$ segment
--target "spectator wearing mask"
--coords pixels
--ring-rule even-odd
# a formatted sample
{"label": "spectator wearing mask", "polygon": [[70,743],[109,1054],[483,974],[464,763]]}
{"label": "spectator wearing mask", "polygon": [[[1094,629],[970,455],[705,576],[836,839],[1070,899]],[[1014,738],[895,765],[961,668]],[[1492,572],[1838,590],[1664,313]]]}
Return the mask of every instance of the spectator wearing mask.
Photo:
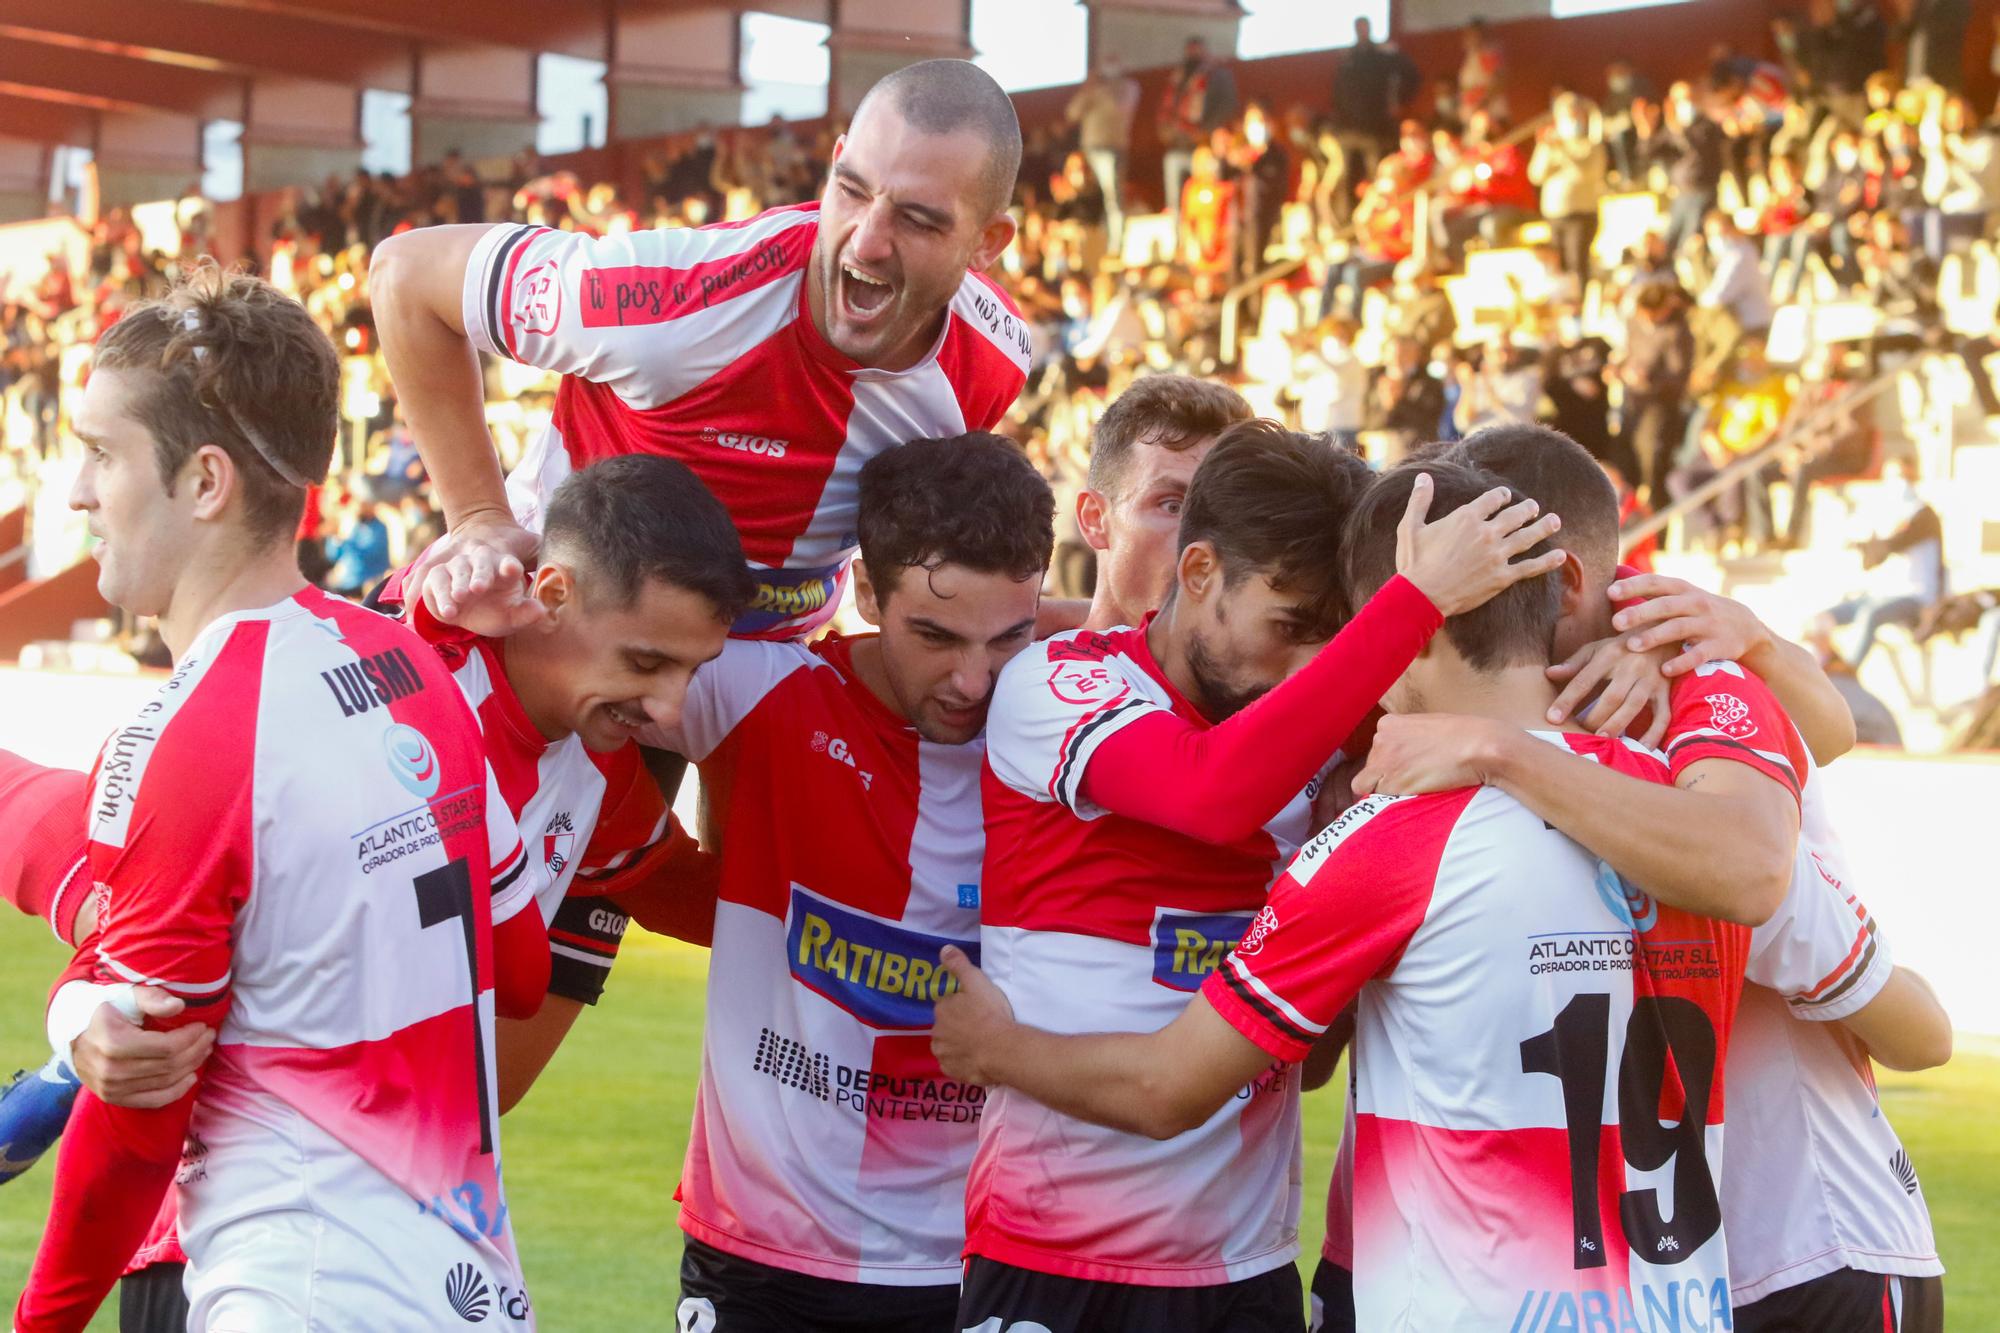
{"label": "spectator wearing mask", "polygon": [[1454,423],[1460,438],[1484,427],[1509,423],[1534,424],[1543,390],[1543,371],[1539,348],[1526,336],[1495,332],[1476,361],[1461,361],[1455,371],[1461,389],[1454,411]]}
{"label": "spectator wearing mask", "polygon": [[1392,44],[1374,42],[1370,20],[1363,16],[1354,21],[1355,44],[1335,57],[1332,93],[1332,121],[1337,139],[1346,157],[1346,180],[1365,181],[1373,177],[1377,162],[1396,142],[1400,117],[1420,87],[1421,75],[1413,61]]}
{"label": "spectator wearing mask", "polygon": [[1611,168],[1628,189],[1643,186],[1644,166],[1637,154],[1638,135],[1634,123],[1633,108],[1636,101],[1657,102],[1657,90],[1650,80],[1639,74],[1625,61],[1615,61],[1606,68],[1606,95],[1602,103],[1602,137],[1608,151]]}
{"label": "spectator wearing mask", "polygon": [[[1812,192],[1812,211],[1801,230],[1803,238],[1794,240],[1795,253],[1800,246],[1820,256],[1835,280],[1851,288],[1858,280],[1856,222],[1864,218],[1872,185],[1862,158],[1861,138],[1852,130],[1841,129],[1830,140],[1827,171]],[[1804,258],[1798,260],[1802,271]]]}
{"label": "spectator wearing mask", "polygon": [[1686,314],[1684,293],[1670,281],[1652,281],[1639,288],[1627,323],[1624,352],[1614,367],[1623,387],[1621,433],[1633,459],[1632,484],[1648,498],[1656,496],[1670,457],[1684,435],[1687,391],[1694,365],[1695,341]]}
{"label": "spectator wearing mask", "polygon": [[1366,424],[1369,372],[1353,346],[1360,326],[1351,319],[1336,317],[1323,322],[1297,361],[1299,417],[1300,428],[1309,432],[1325,432],[1336,446],[1359,452],[1359,434]]}
{"label": "spectator wearing mask", "polygon": [[1663,119],[1649,146],[1654,155],[1666,164],[1669,187],[1669,206],[1666,236],[1669,252],[1677,255],[1682,244],[1699,233],[1704,218],[1714,209],[1723,169],[1725,133],[1698,101],[1692,84],[1681,80],[1670,87]]}
{"label": "spectator wearing mask", "polygon": [[1125,185],[1132,127],[1141,94],[1137,81],[1125,75],[1115,58],[1104,57],[1069,102],[1065,114],[1067,121],[1078,128],[1079,146],[1101,192],[1112,253],[1120,253],[1123,241]]}
{"label": "spectator wearing mask", "polygon": [[1458,161],[1449,168],[1448,185],[1434,214],[1434,239],[1438,247],[1455,261],[1462,258],[1465,245],[1475,235],[1484,236],[1489,243],[1497,243],[1505,232],[1532,216],[1536,201],[1523,156],[1515,145],[1501,143],[1499,125],[1488,111],[1480,110],[1469,115]]}
{"label": "spectator wearing mask", "polygon": [[1427,351],[1413,339],[1400,336],[1393,341],[1387,363],[1376,372],[1369,387],[1363,429],[1393,437],[1389,452],[1397,458],[1417,443],[1437,436],[1445,409],[1444,389],[1425,364]]}
{"label": "spectator wearing mask", "polygon": [[1507,115],[1506,76],[1503,52],[1482,18],[1474,18],[1461,32],[1462,55],[1457,77],[1457,115],[1468,120],[1476,112],[1485,111],[1502,120]]}
{"label": "spectator wearing mask", "polygon": [[1761,241],[1764,262],[1771,275],[1772,298],[1778,305],[1789,304],[1797,289],[1809,251],[1809,235],[1806,225],[1812,203],[1794,162],[1786,156],[1773,156],[1768,164],[1766,177],[1761,178],[1756,229]]}
{"label": "spectator wearing mask", "polygon": [[1238,97],[1233,75],[1227,66],[1212,59],[1205,39],[1193,36],[1185,42],[1183,63],[1170,76],[1158,113],[1158,131],[1163,150],[1163,176],[1167,206],[1172,209],[1192,171],[1196,146],[1207,144],[1214,131],[1229,124],[1238,114]]}
{"label": "spectator wearing mask", "polygon": [[1239,281],[1262,270],[1264,253],[1279,225],[1284,204],[1290,196],[1291,156],[1275,135],[1266,109],[1254,101],[1244,111],[1241,134],[1230,152],[1230,173],[1237,182],[1240,208],[1238,216],[1239,253],[1237,275]]}
{"label": "spectator wearing mask", "polygon": [[1575,94],[1564,92],[1554,100],[1551,122],[1540,131],[1527,168],[1529,180],[1540,188],[1540,211],[1549,224],[1564,271],[1585,282],[1590,276],[1590,250],[1597,231],[1599,203],[1606,191],[1609,160],[1592,107]]}
{"label": "spectator wearing mask", "polygon": [[1612,460],[1622,475],[1629,477],[1634,471],[1629,452],[1610,433],[1608,381],[1612,349],[1604,339],[1583,333],[1578,308],[1571,305],[1558,318],[1559,341],[1550,348],[1544,362],[1544,390],[1553,412],[1550,424],[1575,441],[1599,461]]}
{"label": "spectator wearing mask", "polygon": [[1695,331],[1702,350],[1695,381],[1698,387],[1720,370],[1747,336],[1761,336],[1770,328],[1773,312],[1769,280],[1763,269],[1758,248],[1727,213],[1715,209],[1705,218],[1704,230],[1713,267],[1710,280],[1697,297],[1698,325]]}
{"label": "spectator wearing mask", "polygon": [[[1413,252],[1415,199],[1400,159],[1392,154],[1378,165],[1376,180],[1364,191],[1352,219],[1353,239],[1346,262],[1329,268],[1321,303],[1321,317],[1331,314],[1338,303],[1351,318],[1360,319],[1365,290],[1394,275],[1397,265]],[[1346,293],[1344,302],[1338,301],[1340,292]]]}

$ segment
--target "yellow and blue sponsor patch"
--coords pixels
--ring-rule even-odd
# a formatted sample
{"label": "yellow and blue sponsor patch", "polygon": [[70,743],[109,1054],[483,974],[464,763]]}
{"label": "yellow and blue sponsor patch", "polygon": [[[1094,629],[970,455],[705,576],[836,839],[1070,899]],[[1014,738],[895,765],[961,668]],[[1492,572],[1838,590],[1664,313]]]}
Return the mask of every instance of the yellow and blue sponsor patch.
{"label": "yellow and blue sponsor patch", "polygon": [[980,954],[977,940],[961,940],[914,931],[843,908],[794,886],[788,915],[787,948],[790,971],[798,981],[873,1027],[884,1029],[926,1029],[932,1026],[935,1000],[959,988],[940,963],[941,948],[954,943],[976,963]]}
{"label": "yellow and blue sponsor patch", "polygon": [[1159,909],[1153,922],[1154,981],[1172,989],[1193,994],[1221,966],[1251,923],[1253,913],[1198,914]]}

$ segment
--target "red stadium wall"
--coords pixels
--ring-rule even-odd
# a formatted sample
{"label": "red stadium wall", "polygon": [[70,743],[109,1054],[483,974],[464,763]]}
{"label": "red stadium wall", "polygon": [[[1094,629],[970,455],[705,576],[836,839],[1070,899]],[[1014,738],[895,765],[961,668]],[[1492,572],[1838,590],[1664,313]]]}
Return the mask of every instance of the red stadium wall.
{"label": "red stadium wall", "polygon": [[111,617],[115,613],[97,592],[97,562],[87,558],[63,572],[46,579],[20,585],[0,593],[0,660],[15,660],[25,645],[43,639],[68,640],[76,621]]}

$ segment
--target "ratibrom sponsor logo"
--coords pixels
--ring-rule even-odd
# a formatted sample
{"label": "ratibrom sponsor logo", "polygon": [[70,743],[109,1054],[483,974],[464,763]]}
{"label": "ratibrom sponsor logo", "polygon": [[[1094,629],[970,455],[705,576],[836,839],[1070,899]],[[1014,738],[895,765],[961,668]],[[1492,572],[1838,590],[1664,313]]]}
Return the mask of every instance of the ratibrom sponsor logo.
{"label": "ratibrom sponsor logo", "polygon": [[419,670],[403,648],[391,648],[385,652],[340,665],[320,675],[345,717],[354,717],[384,707],[423,690],[425,686]]}
{"label": "ratibrom sponsor logo", "polygon": [[414,727],[401,723],[394,723],[384,732],[383,745],[389,768],[400,784],[417,797],[427,800],[436,794],[441,780],[440,766],[429,740]]}
{"label": "ratibrom sponsor logo", "polygon": [[492,1309],[491,1289],[481,1273],[471,1263],[461,1263],[454,1266],[446,1276],[444,1289],[447,1300],[456,1314],[467,1323],[478,1323],[486,1320]]}
{"label": "ratibrom sponsor logo", "polygon": [[1160,909],[1153,924],[1154,982],[1170,989],[1190,993],[1200,990],[1207,978],[1222,965],[1250,923],[1250,914],[1194,914]]}
{"label": "ratibrom sponsor logo", "polygon": [[926,934],[845,909],[794,886],[787,925],[788,963],[795,979],[874,1028],[889,1030],[922,1030],[932,1026],[935,1001],[959,987],[939,962],[943,946],[956,943],[977,965],[978,942]]}
{"label": "ratibrom sponsor logo", "polygon": [[701,432],[703,441],[721,448],[757,456],[778,459],[785,457],[791,443],[787,440],[731,431],[721,431],[713,427],[705,427]]}

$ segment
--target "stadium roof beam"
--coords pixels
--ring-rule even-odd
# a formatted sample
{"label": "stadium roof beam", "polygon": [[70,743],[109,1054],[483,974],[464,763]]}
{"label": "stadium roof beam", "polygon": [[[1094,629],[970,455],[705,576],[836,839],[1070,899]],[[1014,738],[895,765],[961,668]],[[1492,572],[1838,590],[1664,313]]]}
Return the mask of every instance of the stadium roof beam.
{"label": "stadium roof beam", "polygon": [[0,123],[7,137],[47,144],[89,144],[94,130],[95,108],[85,104],[19,96],[14,90],[16,85],[0,83]]}
{"label": "stadium roof beam", "polygon": [[[520,49],[555,52],[591,59],[604,58],[607,9],[600,3],[552,3],[548,0],[338,0],[196,0],[221,22],[241,22],[246,15],[304,18],[421,42],[511,46]],[[630,4],[626,8],[657,8],[653,5]],[[225,19],[218,11],[232,11]]]}
{"label": "stadium roof beam", "polygon": [[269,74],[360,83],[396,91],[409,91],[411,46],[406,40],[359,28],[272,12],[219,22],[212,9],[198,0],[65,0],[58,11],[46,0],[0,0],[0,35],[220,74]]}
{"label": "stadium roof beam", "polygon": [[233,116],[241,110],[243,81],[238,78],[135,58],[0,36],[0,69],[17,75],[19,81],[7,81],[7,90],[25,98],[91,106],[96,109],[145,108],[204,118]]}

